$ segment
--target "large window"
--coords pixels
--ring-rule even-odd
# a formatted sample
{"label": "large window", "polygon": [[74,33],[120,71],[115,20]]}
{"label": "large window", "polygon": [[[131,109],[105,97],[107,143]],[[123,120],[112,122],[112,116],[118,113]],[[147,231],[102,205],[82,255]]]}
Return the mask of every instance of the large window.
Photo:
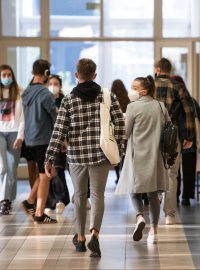
{"label": "large window", "polygon": [[89,42],[51,42],[51,54],[52,72],[60,74],[63,79],[63,91],[68,94],[76,83],[76,80],[74,74],[76,70],[76,64],[78,60],[83,57],[92,58],[97,64],[97,76],[96,81],[101,85],[109,88],[111,85],[113,80],[118,79],[123,80],[127,88],[130,89],[131,81],[138,76],[145,76],[148,74],[152,74],[154,58],[153,53],[153,42]]}
{"label": "large window", "polygon": [[1,0],[1,14],[2,22],[1,20],[2,26],[2,34],[5,36],[15,36],[20,37],[18,36],[31,37],[35,37],[40,35],[40,0]]}
{"label": "large window", "polygon": [[200,1],[198,0],[163,0],[163,36],[166,37],[200,37]]}
{"label": "large window", "polygon": [[132,79],[138,76],[146,76],[154,72],[153,68],[154,62],[163,56],[167,57],[171,60],[173,67],[173,72],[182,76],[187,83],[188,87],[193,95],[200,98],[199,77],[200,11],[200,0],[0,0],[0,63],[9,63],[15,70],[19,84],[25,87],[30,79],[33,61],[40,56],[52,62],[51,72],[60,74],[63,79],[63,90],[68,94],[77,83],[74,75],[77,61],[82,57],[92,58],[97,64],[97,76],[96,81],[104,87],[110,88],[112,81],[118,78],[122,80],[129,90]]}
{"label": "large window", "polygon": [[154,6],[154,1],[152,0],[135,1],[125,0],[110,0],[105,2],[104,9],[104,22],[105,20],[104,28],[104,32],[105,36],[120,37],[153,37],[153,28]]}
{"label": "large window", "polygon": [[13,68],[13,70],[16,76],[16,78],[22,88],[25,89],[30,81],[32,77],[32,65],[35,60],[39,58],[40,58],[40,48],[36,47],[8,47],[7,50],[7,54],[8,64],[10,64]]}
{"label": "large window", "polygon": [[90,37],[99,36],[100,30],[100,0],[89,0],[91,1],[83,0],[50,0],[50,28],[51,36],[66,37]]}

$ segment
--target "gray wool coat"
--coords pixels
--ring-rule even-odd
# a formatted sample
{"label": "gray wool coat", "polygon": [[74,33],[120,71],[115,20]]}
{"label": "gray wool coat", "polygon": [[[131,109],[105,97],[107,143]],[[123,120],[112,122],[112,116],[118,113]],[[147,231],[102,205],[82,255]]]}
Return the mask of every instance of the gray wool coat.
{"label": "gray wool coat", "polygon": [[[126,135],[128,140],[125,158],[119,181],[115,191],[115,193],[120,195],[124,194],[152,192],[157,191],[166,191],[168,188],[168,174],[166,169],[165,169],[160,150],[160,141],[161,131],[165,121],[164,116],[159,105],[158,101],[149,96],[142,96],[136,102],[132,102],[128,105],[125,118],[126,128]],[[170,120],[167,110],[162,102],[160,101],[166,120]]]}

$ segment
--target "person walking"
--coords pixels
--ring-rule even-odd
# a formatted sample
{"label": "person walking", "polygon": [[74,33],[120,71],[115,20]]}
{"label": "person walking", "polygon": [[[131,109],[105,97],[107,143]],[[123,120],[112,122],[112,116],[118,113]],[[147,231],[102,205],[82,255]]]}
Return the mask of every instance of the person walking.
{"label": "person walking", "polygon": [[[57,214],[62,214],[66,206],[69,204],[70,200],[69,191],[67,185],[65,174],[66,164],[67,166],[66,155],[66,144],[65,142],[62,146],[61,150],[57,153],[57,156],[54,164],[56,171],[56,176],[53,177],[50,183],[49,194],[46,202],[46,206],[45,207],[56,211]],[[49,77],[47,85],[50,92],[54,95],[57,112],[58,112],[64,95],[62,91],[62,80],[60,76],[55,74],[51,74]]]}
{"label": "person walking", "polygon": [[[193,143],[191,148],[187,149],[181,149],[181,160],[182,166],[180,166],[182,170],[182,174],[180,172],[180,176],[182,175],[182,184],[183,182],[182,191],[182,196],[181,204],[185,206],[190,206],[190,199],[194,199],[195,197],[195,188],[196,172],[197,158],[197,154],[196,135],[194,130],[195,137],[194,135],[193,139]],[[191,108],[195,117],[196,116],[199,120],[200,122],[200,107],[197,101],[191,96],[190,103]],[[186,129],[185,131],[184,120],[184,115],[185,114],[181,113],[178,119],[179,121],[179,136],[181,141],[182,141],[185,135]],[[171,78],[178,82],[183,84],[184,86],[185,91],[187,91],[187,88],[185,83],[182,77],[178,75],[175,75]],[[178,181],[177,193],[180,197],[181,191],[181,177],[180,177],[176,180]]]}
{"label": "person walking", "polygon": [[[184,124],[186,128],[186,131],[182,140],[182,148],[187,149],[191,147],[194,135],[194,117],[193,112],[189,103],[190,97],[183,84],[181,84],[171,78],[170,75],[172,67],[171,63],[167,58],[162,58],[155,63],[155,92],[154,96],[156,100],[162,101],[165,105],[167,109],[173,123],[175,125],[178,127],[179,123],[178,118],[181,112],[181,108],[184,115]],[[178,138],[178,155],[175,164],[168,170],[169,178],[169,190],[165,194],[164,202],[164,206],[163,210],[165,214],[165,221],[166,225],[176,224],[177,222],[176,216],[177,206],[177,199],[176,195],[177,191],[177,180],[178,172],[180,164],[180,148],[181,150],[180,142],[180,138]]]}
{"label": "person walking", "polygon": [[44,213],[46,201],[48,195],[50,178],[45,174],[44,163],[45,155],[51,136],[56,116],[56,109],[54,95],[47,89],[46,84],[50,71],[50,64],[47,60],[39,59],[33,63],[33,78],[24,92],[22,96],[22,100],[24,108],[25,122],[25,145],[31,150],[34,159],[37,164],[39,174],[37,179],[35,181],[27,200],[24,200],[21,205],[22,208],[29,217],[37,224],[49,224],[58,222]]}
{"label": "person walking", "polygon": [[[111,88],[111,93],[114,93],[116,96],[122,110],[123,114],[125,114],[127,107],[130,101],[128,95],[128,93],[124,84],[122,80],[118,79],[117,79],[113,81]],[[123,159],[124,161],[123,157],[122,160],[119,164],[114,167],[116,173],[117,179],[115,181],[116,185],[117,184],[119,179],[121,167],[123,166]]]}
{"label": "person walking", "polygon": [[163,103],[157,101],[153,98],[155,87],[153,78],[150,75],[146,77],[139,77],[134,80],[132,86],[132,90],[129,95],[131,102],[127,107],[125,120],[126,134],[128,140],[125,158],[118,184],[114,193],[119,195],[130,194],[132,202],[136,212],[136,225],[133,234],[133,240],[138,241],[142,239],[143,233],[146,223],[144,216],[144,207],[142,199],[143,193],[147,193],[149,204],[149,208],[150,230],[148,235],[147,242],[153,244],[158,242],[157,233],[160,211],[160,203],[158,195],[160,191],[166,191],[168,187],[168,179],[167,170],[165,169],[160,147],[160,142],[161,132],[165,122],[170,120],[168,113]]}
{"label": "person walking", "polygon": [[22,143],[24,135],[24,117],[20,89],[18,85],[12,67],[5,64],[0,66],[0,215],[8,215],[12,207],[12,202],[16,199],[17,185],[17,168],[19,161]]}
{"label": "person walking", "polygon": [[[90,228],[91,238],[87,245],[90,251],[92,257],[101,257],[101,252],[99,242],[99,234],[101,227],[104,210],[104,194],[109,170],[111,166],[109,162],[100,147],[100,104],[103,100],[103,95],[101,86],[94,82],[96,75],[96,65],[92,59],[83,58],[78,61],[75,75],[78,80],[78,85],[72,90],[71,94],[64,97],[60,107],[51,140],[46,154],[45,167],[46,172],[49,177],[53,174],[54,170],[53,166],[56,155],[63,141],[67,136],[67,157],[71,176],[74,188],[74,197],[75,217],[76,233],[73,238],[73,243],[77,252],[84,252],[87,250],[85,245],[86,239],[85,235],[86,215],[86,207],[88,187],[88,177],[90,180],[90,194],[91,200],[90,223]],[[111,105],[110,110],[111,118],[115,126],[115,136],[120,152],[123,147],[124,135],[124,118],[119,103],[114,95],[111,94]]]}

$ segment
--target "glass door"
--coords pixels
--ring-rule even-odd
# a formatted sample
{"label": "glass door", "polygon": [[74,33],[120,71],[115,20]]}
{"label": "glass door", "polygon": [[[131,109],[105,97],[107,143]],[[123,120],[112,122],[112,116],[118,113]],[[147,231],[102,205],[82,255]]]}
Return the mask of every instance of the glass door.
{"label": "glass door", "polygon": [[189,92],[193,95],[195,94],[193,82],[192,77],[193,79],[193,75],[194,69],[192,63],[192,58],[193,52],[192,48],[192,44],[193,43],[180,41],[166,42],[162,41],[164,42],[157,42],[156,45],[156,60],[160,59],[162,57],[168,58],[171,61],[172,65],[172,75],[177,75],[181,76],[184,80],[188,88]]}

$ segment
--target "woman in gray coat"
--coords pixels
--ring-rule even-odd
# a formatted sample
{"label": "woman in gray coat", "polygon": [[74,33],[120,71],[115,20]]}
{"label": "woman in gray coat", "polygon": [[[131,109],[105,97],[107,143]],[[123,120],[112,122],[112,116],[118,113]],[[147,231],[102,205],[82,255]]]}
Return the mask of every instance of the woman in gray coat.
{"label": "woman in gray coat", "polygon": [[160,141],[161,131],[165,121],[160,105],[161,105],[164,112],[166,120],[170,120],[170,119],[164,104],[153,99],[153,95],[155,87],[153,78],[150,76],[145,77],[147,78],[141,77],[137,78],[133,81],[132,90],[129,97],[132,102],[128,105],[125,118],[126,126],[126,133],[128,140],[126,154],[124,163],[118,184],[116,189],[115,194],[131,194],[131,199],[137,214],[136,217],[137,220],[135,229],[133,233],[133,241],[139,241],[142,237],[142,232],[146,223],[143,214],[143,210],[142,193],[147,193],[150,205],[150,230],[148,235],[147,242],[152,243],[157,243],[157,229],[160,211],[160,204],[158,196],[158,192],[166,191],[168,186],[167,175],[167,170],[165,169],[160,149]]}

